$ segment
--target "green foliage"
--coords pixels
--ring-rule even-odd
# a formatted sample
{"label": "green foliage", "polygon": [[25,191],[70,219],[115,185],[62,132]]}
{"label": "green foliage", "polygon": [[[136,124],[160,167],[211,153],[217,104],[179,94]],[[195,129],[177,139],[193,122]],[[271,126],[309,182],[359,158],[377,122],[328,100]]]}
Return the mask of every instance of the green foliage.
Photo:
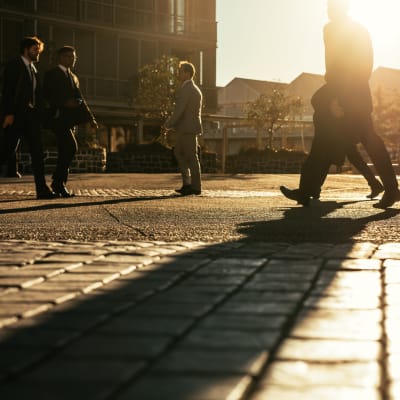
{"label": "green foliage", "polygon": [[171,114],[175,104],[175,93],[178,83],[177,73],[179,65],[179,60],[175,57],[164,56],[152,64],[145,65],[139,72],[137,79],[136,89],[136,93],[133,99],[133,106],[140,115],[144,118],[149,118],[160,119],[163,123]]}
{"label": "green foliage", "polygon": [[301,98],[292,98],[287,96],[282,92],[274,88],[270,94],[261,94],[255,101],[247,103],[245,111],[246,111],[248,120],[253,124],[257,132],[257,144],[260,149],[262,147],[261,140],[262,132],[267,132],[268,136],[268,147],[272,149],[273,137],[275,132],[281,128],[284,121],[287,120],[290,115],[299,114],[303,106],[303,102]]}

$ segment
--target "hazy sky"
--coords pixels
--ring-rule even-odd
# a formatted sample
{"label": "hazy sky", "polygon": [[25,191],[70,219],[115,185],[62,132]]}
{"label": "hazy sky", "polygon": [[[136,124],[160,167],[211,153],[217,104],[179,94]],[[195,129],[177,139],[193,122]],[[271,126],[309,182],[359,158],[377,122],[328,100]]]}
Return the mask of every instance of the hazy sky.
{"label": "hazy sky", "polygon": [[[290,82],[302,72],[324,74],[324,51],[322,37],[322,28],[327,21],[326,10],[326,0],[216,0],[217,6],[218,39],[217,62],[217,85],[224,86],[235,77]],[[352,0],[351,15],[370,30],[375,52],[375,67],[380,66],[400,68],[400,0]]]}

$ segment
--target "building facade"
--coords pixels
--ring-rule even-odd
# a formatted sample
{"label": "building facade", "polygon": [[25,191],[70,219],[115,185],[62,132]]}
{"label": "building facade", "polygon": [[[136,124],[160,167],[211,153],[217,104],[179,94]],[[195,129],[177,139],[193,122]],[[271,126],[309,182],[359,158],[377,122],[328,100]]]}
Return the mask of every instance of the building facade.
{"label": "building facade", "polygon": [[42,73],[54,64],[57,49],[66,44],[75,46],[78,56],[76,70],[80,78],[82,90],[103,128],[101,143],[111,150],[115,150],[117,142],[137,142],[156,133],[157,127],[146,126],[137,116],[133,106],[129,105],[129,99],[134,96],[132,83],[141,67],[152,62],[164,55],[177,57],[194,63],[198,71],[197,80],[204,93],[206,112],[215,112],[217,105],[216,78],[216,47],[217,41],[216,18],[216,0],[28,0],[0,0],[0,27],[1,31],[0,54],[1,65],[17,53],[21,37],[28,35],[38,35],[45,43],[45,50],[41,57],[39,69]]}

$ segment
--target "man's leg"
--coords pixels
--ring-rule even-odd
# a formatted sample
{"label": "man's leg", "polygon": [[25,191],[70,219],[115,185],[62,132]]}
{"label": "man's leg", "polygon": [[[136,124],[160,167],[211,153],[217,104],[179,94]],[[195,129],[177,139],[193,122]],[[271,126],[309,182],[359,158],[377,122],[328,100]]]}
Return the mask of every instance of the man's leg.
{"label": "man's leg", "polygon": [[65,185],[68,179],[68,174],[70,165],[77,150],[78,146],[74,135],[73,130],[61,125],[55,126],[54,131],[57,139],[58,155],[56,168],[54,172],[52,177],[53,181],[52,186],[55,191],[61,191],[65,189]]}
{"label": "man's leg", "polygon": [[191,185],[191,178],[190,174],[189,165],[187,164],[184,149],[184,139],[183,134],[179,133],[176,136],[176,141],[174,149],[174,153],[178,166],[180,172],[182,177],[182,187],[186,187]]}
{"label": "man's leg", "polygon": [[356,123],[360,133],[360,140],[376,168],[378,174],[384,186],[385,192],[380,202],[375,205],[378,208],[387,208],[394,204],[395,202],[400,200],[400,194],[397,180],[389,155],[382,139],[377,134],[373,126],[373,123],[370,115],[362,120],[358,118],[353,122]]}
{"label": "man's leg", "polygon": [[371,193],[367,197],[372,199],[381,193],[384,189],[380,182],[375,176],[362,157],[358,150],[356,145],[350,145],[347,151],[347,157],[349,161],[363,176],[366,180],[371,189]]}

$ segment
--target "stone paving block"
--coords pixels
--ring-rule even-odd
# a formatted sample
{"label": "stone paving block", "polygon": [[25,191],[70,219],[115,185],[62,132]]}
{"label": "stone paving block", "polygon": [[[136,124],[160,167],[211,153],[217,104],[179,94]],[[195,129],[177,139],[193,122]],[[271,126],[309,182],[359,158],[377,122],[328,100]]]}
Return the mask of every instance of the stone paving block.
{"label": "stone paving block", "polygon": [[[69,263],[47,263],[35,262],[34,264],[26,265],[18,270],[27,274],[32,273],[49,278],[65,272],[66,269],[72,267],[82,265],[81,263],[77,263],[73,264]],[[0,273],[2,272],[0,269]]]}
{"label": "stone paving block", "polygon": [[183,289],[182,291],[179,287],[176,287],[164,292],[158,293],[155,298],[155,301],[163,303],[206,303],[212,305],[219,303],[227,295],[224,293],[216,293],[193,291]]}
{"label": "stone paving block", "polygon": [[280,360],[310,361],[317,362],[362,362],[375,361],[379,359],[381,350],[379,342],[369,341],[332,340],[310,339],[311,340],[293,338],[285,339],[277,352],[276,358]]}
{"label": "stone paving block", "polygon": [[298,400],[302,399],[313,400],[337,400],[341,399],[362,400],[381,400],[381,395],[378,389],[363,388],[340,386],[330,386],[302,387],[297,388],[284,386],[272,385],[268,385],[257,390],[251,398],[253,400],[264,400],[268,399],[275,400]]}
{"label": "stone paving block", "polygon": [[66,291],[55,291],[25,290],[27,289],[9,293],[9,294],[0,297],[0,309],[4,307],[4,304],[9,303],[25,303],[29,302],[36,303],[60,303],[59,299],[65,298],[67,295],[70,299],[70,292]]}
{"label": "stone paving block", "polygon": [[145,267],[134,271],[126,275],[120,277],[119,281],[128,283],[135,280],[156,280],[164,282],[173,282],[180,279],[185,273],[180,272],[164,270],[148,271]]}
{"label": "stone paving block", "polygon": [[222,275],[227,276],[234,275],[232,276],[239,275],[249,276],[257,270],[257,267],[247,267],[229,266],[217,264],[218,265],[210,264],[202,268],[195,273],[198,275]]}
{"label": "stone paving block", "polygon": [[400,383],[400,351],[398,354],[390,355],[386,361],[387,365],[387,369],[388,379],[391,381]]}
{"label": "stone paving block", "polygon": [[196,303],[177,303],[165,304],[155,301],[151,300],[143,304],[138,305],[132,312],[134,315],[151,316],[157,316],[180,317],[188,317],[193,318],[200,317],[206,313],[212,308],[212,304]]}
{"label": "stone paving block", "polygon": [[256,291],[241,290],[239,293],[235,294],[230,298],[230,302],[247,303],[245,302],[255,303],[259,302],[260,303],[274,302],[279,303],[299,303],[303,297],[303,293],[297,292],[288,292],[282,293],[271,291],[260,292]]}
{"label": "stone paving block", "polygon": [[15,324],[8,327],[0,331],[0,347],[17,348],[23,347],[32,348],[38,347],[39,348],[47,348],[45,347],[54,348],[59,347],[76,337],[79,331],[71,330],[67,331],[60,329],[49,329],[44,325],[38,325],[24,328]]}
{"label": "stone paving block", "polygon": [[54,306],[50,303],[45,303],[41,302],[37,303],[27,301],[25,302],[12,303],[10,302],[5,302],[1,304],[0,315],[2,317],[10,317],[14,316],[19,317],[28,317],[44,312]]}
{"label": "stone paving block", "polygon": [[385,294],[385,300],[386,304],[390,305],[390,306],[398,308],[400,297],[400,284],[389,284],[384,287]]}
{"label": "stone paving block", "polygon": [[24,251],[17,251],[8,249],[6,252],[2,251],[0,253],[0,264],[5,265],[18,265],[23,266],[21,265],[31,264],[35,262],[35,260],[45,257],[49,253],[45,251],[34,251],[30,250]]}
{"label": "stone paving block", "polygon": [[386,266],[385,269],[384,276],[384,280],[385,284],[400,284],[400,260],[398,260],[399,262],[399,266],[392,266],[394,265]]}
{"label": "stone paving block", "polygon": [[202,375],[196,376],[184,375],[162,376],[147,376],[134,383],[119,395],[115,400],[130,400],[134,399],[147,400],[160,400],[160,393],[163,400],[209,400],[240,399],[247,390],[251,382],[250,378],[242,375]]}
{"label": "stone paving block", "polygon": [[44,261],[54,263],[66,262],[71,263],[81,263],[90,262],[101,259],[104,256],[100,255],[83,253],[78,253],[75,249],[75,252],[70,254],[66,253],[62,253],[58,252],[53,254],[48,255],[44,260]]}
{"label": "stone paving block", "polygon": [[288,281],[290,282],[282,281],[277,282],[268,280],[255,280],[252,278],[243,286],[243,290],[260,291],[274,291],[282,293],[285,292],[292,292],[303,293],[307,291],[311,286],[311,282],[306,282]]}
{"label": "stone paving block", "polygon": [[183,339],[180,345],[184,348],[188,348],[219,349],[228,349],[232,350],[247,349],[256,349],[269,350],[275,345],[280,335],[278,330],[271,329],[263,331],[249,331],[229,329],[222,330],[196,329]]}
{"label": "stone paving block", "polygon": [[252,281],[257,282],[271,281],[278,282],[282,281],[285,282],[293,282],[291,281],[300,282],[311,282],[315,275],[313,272],[300,272],[302,273],[296,272],[285,271],[279,272],[271,272],[266,270],[261,273],[256,273],[252,279]]}
{"label": "stone paving block", "polygon": [[290,260],[272,259],[259,271],[264,272],[282,272],[305,273],[315,273],[320,270],[323,264],[323,259],[299,260]]}
{"label": "stone paving block", "polygon": [[59,357],[54,357],[51,361],[37,368],[33,371],[24,376],[24,382],[37,384],[46,383],[50,386],[65,382],[72,382],[76,385],[87,385],[100,384],[106,382],[123,383],[128,381],[144,367],[146,363],[142,361],[132,360],[98,359],[94,360],[88,359],[66,359]]}
{"label": "stone paving block", "polygon": [[68,273],[79,274],[109,274],[111,275],[116,273],[120,275],[125,275],[134,271],[135,271],[136,267],[128,264],[110,263],[103,262],[99,261],[94,262],[89,264],[84,264],[76,268],[68,269]]}
{"label": "stone paving block", "polygon": [[212,285],[223,286],[237,286],[244,282],[247,276],[239,275],[232,275],[228,276],[222,275],[203,275],[195,273],[185,281],[185,285],[204,286]]}
{"label": "stone paving block", "polygon": [[[0,371],[6,375],[19,373],[20,371],[32,366],[49,354],[51,351],[49,347],[32,347],[8,348],[6,347],[1,349],[0,366]],[[0,396],[1,400],[4,398]],[[0,387],[2,387],[1,383]]]}
{"label": "stone paving block", "polygon": [[200,322],[199,326],[203,329],[218,330],[225,331],[229,329],[245,331],[254,331],[277,330],[281,329],[287,319],[287,317],[283,315],[240,315],[224,314],[219,311],[212,314]]}
{"label": "stone paving block", "polygon": [[159,259],[160,258],[143,255],[135,254],[119,254],[115,253],[113,254],[109,254],[105,255],[103,260],[104,262],[115,263],[129,263],[132,265],[139,266],[143,266],[148,265]]}
{"label": "stone paving block", "polygon": [[177,373],[188,374],[204,373],[205,374],[227,374],[231,373],[238,374],[258,375],[266,362],[268,358],[268,352],[261,350],[240,350],[232,352],[231,350],[225,351],[216,350],[208,351],[192,349],[180,350],[179,349],[169,354],[165,357],[154,367],[153,371],[157,373],[173,374]]}
{"label": "stone paving block", "polygon": [[323,269],[342,270],[352,270],[356,271],[361,270],[372,270],[379,271],[382,265],[382,261],[378,259],[328,259]]}
{"label": "stone paving block", "polygon": [[298,361],[293,362],[277,361],[269,365],[267,372],[259,381],[260,386],[267,386],[271,385],[284,386],[296,388],[322,386],[334,386],[338,387],[342,386],[366,388],[378,388],[380,385],[381,367],[378,362],[352,363],[314,363]]}
{"label": "stone paving block", "polygon": [[200,257],[199,258],[187,256],[186,255],[182,256],[168,256],[164,257],[160,260],[156,260],[153,264],[146,265],[146,270],[150,271],[157,270],[179,271],[186,272],[191,272],[195,270],[204,265],[208,264],[211,260],[210,258]]}
{"label": "stone paving block", "polygon": [[149,359],[160,355],[168,346],[172,340],[170,336],[162,335],[148,335],[144,336],[138,335],[109,335],[95,333],[85,336],[65,349],[61,354],[63,358],[94,359],[114,359],[118,360],[135,359]]}
{"label": "stone paving block", "polygon": [[381,310],[358,310],[351,311],[314,309],[310,310],[304,309],[297,317],[290,336],[305,338],[320,339],[366,340],[375,341],[382,339],[382,314]]}
{"label": "stone paving block", "polygon": [[63,291],[76,292],[80,292],[84,289],[91,286],[92,283],[98,282],[102,284],[100,281],[96,281],[76,280],[71,281],[64,278],[62,278],[63,280],[57,279],[65,274],[62,274],[39,284],[29,287],[29,291],[49,291],[54,292],[52,291],[58,292]]}
{"label": "stone paving block", "polygon": [[388,390],[388,400],[399,400],[400,398],[400,382],[394,382],[390,384]]}
{"label": "stone paving block", "polygon": [[129,315],[125,314],[112,319],[98,329],[98,332],[102,334],[109,334],[124,335],[133,334],[140,335],[140,334],[147,335],[149,334],[156,335],[181,336],[193,323],[194,319],[190,318],[164,317],[158,316],[160,317],[147,318],[143,316]]}
{"label": "stone paving block", "polygon": [[10,276],[0,276],[0,287],[6,287],[4,288],[12,287],[19,288],[28,287],[39,283],[44,281],[44,277],[42,276],[25,276],[21,274],[22,276],[18,275]]}
{"label": "stone paving block", "polygon": [[339,310],[371,310],[378,309],[382,303],[378,296],[371,295],[367,292],[360,292],[356,293],[350,290],[348,293],[342,293],[339,295],[326,295],[322,293],[314,295],[314,291],[306,300],[303,305],[307,308],[315,308]]}
{"label": "stone paving block", "polygon": [[86,384],[72,385],[71,382],[57,382],[49,384],[48,382],[28,382],[22,379],[5,385],[0,388],[0,398],[3,400],[32,399],[49,400],[72,400],[70,399],[79,400],[105,400],[114,389],[115,391],[116,383],[98,382],[94,384]]}
{"label": "stone paving block", "polygon": [[289,315],[293,313],[297,306],[295,303],[285,302],[286,303],[270,302],[263,303],[257,302],[248,302],[244,303],[234,302],[229,301],[223,305],[219,308],[219,312],[226,314],[233,314],[252,315],[257,314],[268,315],[272,314],[279,315]]}
{"label": "stone paving block", "polygon": [[324,257],[329,258],[345,258],[349,259],[354,258],[354,259],[361,258],[365,259],[371,257],[374,253],[378,246],[375,244],[367,242],[361,243],[348,243],[335,245],[332,249],[327,251],[324,255]]}

